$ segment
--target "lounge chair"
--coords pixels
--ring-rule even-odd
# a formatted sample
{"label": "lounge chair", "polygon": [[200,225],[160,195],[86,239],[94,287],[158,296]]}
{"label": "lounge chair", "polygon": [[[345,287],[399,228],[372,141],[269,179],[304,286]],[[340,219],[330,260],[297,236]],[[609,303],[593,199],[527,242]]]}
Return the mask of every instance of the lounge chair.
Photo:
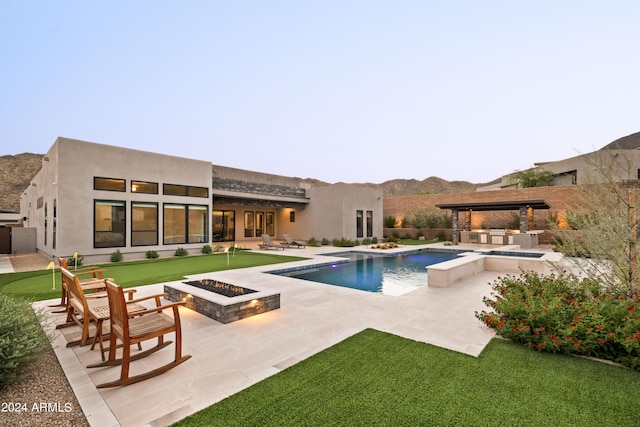
{"label": "lounge chair", "polygon": [[[127,313],[123,290],[120,286],[110,281],[106,281],[111,317],[109,356],[107,361],[87,366],[89,368],[121,365],[120,379],[114,381],[100,384],[96,388],[102,388],[129,385],[161,374],[191,358],[190,354],[182,356],[182,342],[180,317],[178,308],[186,302],[179,302],[148,309],[141,313]],[[164,341],[164,335],[175,332],[175,356],[173,361],[145,373],[129,377],[130,362],[143,358],[169,345],[172,341]],[[157,345],[144,351],[131,355],[130,346],[157,337]],[[122,358],[116,358],[117,340],[122,343]],[[172,309],[173,316],[162,313],[166,309]],[[167,295],[163,294],[156,297]]]}
{"label": "lounge chair", "polygon": [[274,244],[271,238],[272,237],[267,234],[262,234],[263,243],[258,245],[260,249],[280,249],[284,250],[284,246]]}
{"label": "lounge chair", "polygon": [[301,240],[295,240],[291,238],[288,234],[283,234],[284,244],[282,245],[289,247],[305,248],[306,246],[306,242]]}

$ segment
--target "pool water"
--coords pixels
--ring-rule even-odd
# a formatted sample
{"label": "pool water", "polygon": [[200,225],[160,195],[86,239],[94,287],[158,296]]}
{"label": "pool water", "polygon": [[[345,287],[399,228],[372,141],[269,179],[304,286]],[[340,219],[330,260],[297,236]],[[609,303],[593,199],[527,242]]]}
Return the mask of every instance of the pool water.
{"label": "pool water", "polygon": [[422,251],[390,256],[386,256],[355,253],[343,253],[330,255],[349,258],[351,262],[337,263],[326,266],[290,271],[277,271],[272,273],[326,284],[347,287],[360,290],[395,296],[402,295],[427,285],[427,273],[426,266],[457,258],[455,253],[447,253]]}

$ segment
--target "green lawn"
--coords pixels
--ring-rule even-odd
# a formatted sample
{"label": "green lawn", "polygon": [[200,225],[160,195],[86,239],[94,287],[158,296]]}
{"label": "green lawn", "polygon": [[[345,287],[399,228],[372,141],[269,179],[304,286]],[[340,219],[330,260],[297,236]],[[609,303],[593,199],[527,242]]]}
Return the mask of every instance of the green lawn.
{"label": "green lawn", "polygon": [[[271,254],[256,253],[244,251],[238,251],[234,256],[229,256],[229,266],[227,266],[227,254],[199,255],[117,263],[109,263],[101,265],[106,270],[105,277],[113,278],[115,282],[124,287],[130,287],[183,279],[185,275],[271,264],[295,261],[305,258]],[[60,295],[60,271],[56,268],[55,272],[48,270],[32,272],[0,274],[0,292],[32,300],[43,300],[55,298]],[[52,290],[54,278],[56,285],[56,290]]]}
{"label": "green lawn", "polygon": [[574,357],[536,352],[506,341],[494,339],[477,359],[473,357],[374,330],[366,330],[346,340],[179,422],[175,426],[276,426],[303,425],[416,426],[638,426],[637,404],[640,400],[640,372]]}

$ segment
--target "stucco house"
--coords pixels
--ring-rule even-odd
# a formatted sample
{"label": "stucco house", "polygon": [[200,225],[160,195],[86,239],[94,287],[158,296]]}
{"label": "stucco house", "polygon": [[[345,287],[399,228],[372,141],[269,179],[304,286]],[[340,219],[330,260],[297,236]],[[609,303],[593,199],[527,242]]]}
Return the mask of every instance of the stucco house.
{"label": "stucco house", "polygon": [[[557,161],[537,162],[531,170],[549,172],[554,176],[550,185],[556,186],[565,185],[578,185],[597,182],[602,179],[602,175],[593,169],[600,167],[607,170],[606,174],[615,181],[621,182],[640,179],[640,131],[633,134],[620,138],[595,151]],[[511,173],[503,176],[491,184],[477,188],[477,191],[484,191],[519,188],[515,178],[515,173]]]}
{"label": "stucco house", "polygon": [[193,253],[198,252],[204,245],[228,242],[255,248],[262,235],[267,234],[278,240],[285,233],[297,239],[382,237],[383,211],[382,191],[357,185],[311,183],[301,179],[231,168],[202,161],[59,137],[44,156],[42,167],[20,198],[20,214],[24,227],[36,229],[36,249],[46,256],[69,256],[76,251],[92,262],[106,261],[118,249],[126,259],[143,258],[148,250],[155,250],[162,256],[171,256],[179,246]]}

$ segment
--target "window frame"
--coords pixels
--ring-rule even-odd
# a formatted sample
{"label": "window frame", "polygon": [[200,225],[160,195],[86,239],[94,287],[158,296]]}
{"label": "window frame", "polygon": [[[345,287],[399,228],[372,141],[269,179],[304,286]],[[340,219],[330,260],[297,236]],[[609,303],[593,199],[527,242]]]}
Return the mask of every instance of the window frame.
{"label": "window frame", "polygon": [[[157,246],[159,239],[159,208],[157,202],[131,201],[130,212],[131,224],[130,239],[131,243],[131,247],[148,246]],[[155,230],[151,229],[143,229],[137,230],[135,226],[136,224],[135,216],[134,211],[136,207],[143,207],[141,206],[155,207]],[[155,231],[155,243],[144,243],[136,244],[136,233],[149,233]]]}
{"label": "window frame", "polygon": [[[93,248],[100,248],[126,247],[127,223],[127,212],[126,208],[127,202],[124,200],[116,200],[94,199],[93,204]],[[101,204],[110,204],[111,207],[118,206],[122,207],[123,220],[122,218],[123,230],[121,231],[113,231],[112,229],[108,231],[109,233],[120,234],[122,235],[122,244],[114,243],[116,244],[98,244],[97,233],[105,231],[99,231],[96,229],[97,213],[97,208]],[[110,224],[114,224],[113,218]]]}
{"label": "window frame", "polygon": [[[126,192],[126,179],[118,178],[100,177],[94,176],[93,182],[94,186],[94,191],[103,191],[122,192]],[[98,182],[105,182],[109,181],[115,184],[121,182],[122,189],[113,188],[109,188],[106,185],[105,188],[98,188]]]}

